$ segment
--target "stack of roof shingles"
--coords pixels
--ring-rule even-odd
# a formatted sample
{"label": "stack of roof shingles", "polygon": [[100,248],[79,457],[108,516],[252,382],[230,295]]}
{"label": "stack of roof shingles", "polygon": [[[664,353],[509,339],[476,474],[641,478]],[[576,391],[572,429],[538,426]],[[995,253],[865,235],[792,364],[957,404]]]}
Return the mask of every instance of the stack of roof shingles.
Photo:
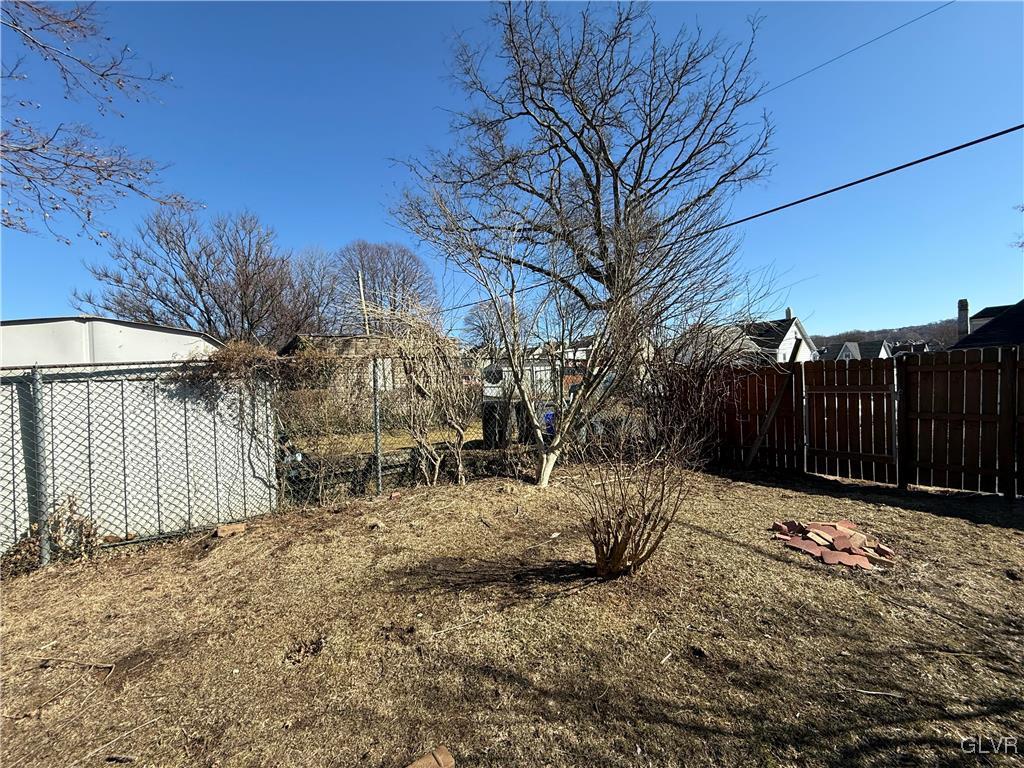
{"label": "stack of roof shingles", "polygon": [[829,565],[838,564],[870,570],[877,566],[893,566],[894,551],[873,537],[858,531],[855,524],[847,520],[832,522],[802,522],[792,520],[783,522],[777,521],[771,526],[775,532],[773,538],[783,541],[787,547],[804,552]]}

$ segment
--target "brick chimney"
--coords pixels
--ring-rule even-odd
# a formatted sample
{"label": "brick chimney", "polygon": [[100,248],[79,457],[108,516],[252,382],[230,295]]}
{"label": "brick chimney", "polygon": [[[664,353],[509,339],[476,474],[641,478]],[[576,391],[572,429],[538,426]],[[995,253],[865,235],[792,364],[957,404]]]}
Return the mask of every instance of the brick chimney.
{"label": "brick chimney", "polygon": [[971,332],[969,312],[969,302],[966,298],[958,300],[957,330],[958,340],[962,339]]}
{"label": "brick chimney", "polygon": [[791,320],[793,317],[792,311],[791,307],[787,307],[785,311],[785,316],[786,320]]}

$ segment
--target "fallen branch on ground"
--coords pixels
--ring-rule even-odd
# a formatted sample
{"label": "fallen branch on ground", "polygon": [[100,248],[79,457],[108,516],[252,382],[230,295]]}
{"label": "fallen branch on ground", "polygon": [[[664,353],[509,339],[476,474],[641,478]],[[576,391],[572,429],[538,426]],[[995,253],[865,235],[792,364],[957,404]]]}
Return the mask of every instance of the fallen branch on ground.
{"label": "fallen branch on ground", "polygon": [[907,698],[901,694],[881,691],[873,691],[855,688],[847,688],[840,686],[840,691],[853,692],[865,695],[881,696],[899,699]]}

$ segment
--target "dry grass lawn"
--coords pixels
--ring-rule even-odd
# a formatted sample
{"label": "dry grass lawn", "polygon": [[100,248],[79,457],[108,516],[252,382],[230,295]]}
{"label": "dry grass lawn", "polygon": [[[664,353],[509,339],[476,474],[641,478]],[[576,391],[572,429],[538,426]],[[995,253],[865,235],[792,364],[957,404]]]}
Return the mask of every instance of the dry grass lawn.
{"label": "dry grass lawn", "polygon": [[[201,537],[109,553],[92,563],[47,569],[3,584],[3,766],[97,766],[119,761],[148,766],[403,766],[435,744],[446,744],[465,766],[804,766],[976,765],[1011,759],[962,754],[959,739],[1017,734],[1024,745],[1024,511],[999,500],[889,491],[821,480],[782,485],[755,474],[741,479],[704,476],[666,544],[641,576],[599,583],[587,573],[588,548],[562,485],[545,492],[507,481],[481,481],[467,487],[409,490],[395,500],[358,500],[332,511],[283,514],[262,520],[232,539]],[[849,519],[897,549],[896,569],[870,573],[822,565],[769,539],[773,518]]]}

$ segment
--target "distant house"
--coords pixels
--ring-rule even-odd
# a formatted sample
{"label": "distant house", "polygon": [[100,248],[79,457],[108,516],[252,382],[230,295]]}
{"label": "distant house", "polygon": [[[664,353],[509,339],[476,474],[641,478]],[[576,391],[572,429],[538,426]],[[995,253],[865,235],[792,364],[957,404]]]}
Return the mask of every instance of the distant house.
{"label": "distant house", "polygon": [[[968,303],[966,299],[961,299],[958,308],[958,333],[962,333],[956,344],[952,345],[951,349],[963,349],[996,346],[1012,346],[1024,344],[1024,300],[1016,304],[986,308],[975,315],[968,317]],[[976,317],[981,322],[975,326]]]}
{"label": "distant house", "polygon": [[892,357],[891,349],[889,344],[886,340],[882,339],[857,342],[860,355],[860,359],[884,359]]}
{"label": "distant house", "polygon": [[817,348],[816,359],[822,361],[855,360],[860,358],[859,352],[856,342],[843,341],[822,346]]}
{"label": "distant house", "polygon": [[206,357],[222,345],[219,341],[201,332],[156,324],[90,316],[66,316],[4,321],[0,322],[0,362],[4,367],[80,365],[97,365],[194,359]]}
{"label": "distant house", "polygon": [[[567,395],[573,386],[581,383],[588,362],[592,339],[588,339],[566,345],[565,351],[560,352],[555,344],[538,345],[527,350],[523,366],[525,384],[529,392],[533,393],[538,400],[551,400],[558,394],[556,384],[560,370],[564,391]],[[485,400],[506,399],[513,386],[511,362],[506,355],[485,361],[482,373],[483,379],[483,392]]]}
{"label": "distant house", "polygon": [[[784,318],[747,324],[742,327],[744,349],[751,351],[762,361],[776,363],[813,361],[816,350],[816,346],[799,319],[794,316],[791,309],[787,308]],[[794,359],[793,350],[799,341],[799,346]]]}
{"label": "distant house", "polygon": [[396,372],[400,367],[400,363],[396,362],[394,351],[388,348],[387,340],[362,335],[312,334],[298,334],[283,345],[278,351],[279,356],[293,356],[309,350],[332,353],[342,359],[352,359],[354,367],[345,375],[345,381],[351,385],[371,383],[373,369],[370,362],[370,357],[375,357],[377,361],[378,383],[382,391],[389,391],[396,388]]}
{"label": "distant house", "polygon": [[928,340],[926,341],[903,341],[893,343],[890,348],[892,357],[896,357],[907,354],[921,354],[931,352],[941,351],[944,347],[941,343],[935,340]]}
{"label": "distant house", "polygon": [[826,361],[872,359],[885,359],[893,356],[888,342],[884,340],[872,340],[868,341],[849,341],[837,342],[817,348],[817,359]]}
{"label": "distant house", "polygon": [[996,305],[986,307],[973,315],[969,315],[969,304],[967,299],[961,299],[958,303],[958,341],[969,334],[978,331],[989,322],[1016,305]]}

